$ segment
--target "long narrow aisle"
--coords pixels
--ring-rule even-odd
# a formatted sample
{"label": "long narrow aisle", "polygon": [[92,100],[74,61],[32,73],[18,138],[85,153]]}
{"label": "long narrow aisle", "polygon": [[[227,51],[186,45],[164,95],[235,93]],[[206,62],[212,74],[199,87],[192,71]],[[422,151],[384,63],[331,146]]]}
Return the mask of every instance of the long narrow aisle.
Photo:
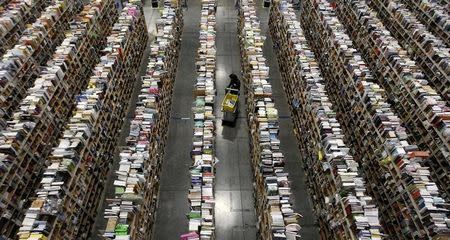
{"label": "long narrow aisle", "polygon": [[156,28],[155,22],[160,16],[157,9],[152,8],[150,0],[147,0],[143,8],[148,34],[149,32],[149,39],[147,43],[147,48],[143,55],[139,72],[135,82],[133,91],[127,111],[127,116],[123,123],[117,144],[118,147],[114,148],[115,154],[112,165],[110,167],[110,173],[106,181],[107,183],[104,191],[101,197],[101,202],[97,210],[96,220],[94,224],[90,239],[99,239],[105,229],[107,221],[104,218],[104,211],[107,205],[106,199],[114,198],[115,188],[113,184],[116,176],[114,171],[118,168],[120,160],[119,154],[121,150],[120,146],[126,146],[126,139],[129,135],[130,127],[130,121],[133,117],[134,111],[135,113],[137,99],[142,85],[141,76],[146,74],[148,59],[150,50],[149,49],[149,44],[153,41],[155,36],[153,34]]}
{"label": "long narrow aisle", "polygon": [[165,240],[178,239],[181,234],[188,231],[188,221],[186,215],[189,211],[189,207],[187,198],[190,185],[189,167],[191,164],[190,152],[192,148],[192,135],[193,123],[191,106],[193,101],[193,85],[197,76],[196,71],[195,60],[199,43],[200,8],[201,4],[199,0],[192,0],[188,2],[188,9],[184,11],[184,25],[182,34],[181,49],[172,99],[171,119],[169,124],[169,128],[166,155],[163,159],[160,186],[159,205],[156,213],[155,240]]}
{"label": "long narrow aisle", "polygon": [[295,212],[299,213],[304,216],[299,223],[302,228],[299,232],[303,239],[319,239],[319,230],[313,210],[313,204],[307,189],[306,176],[301,159],[296,137],[293,128],[293,124],[290,115],[290,111],[286,96],[282,84],[281,76],[278,65],[277,58],[274,52],[272,39],[268,30],[269,8],[264,8],[262,4],[262,0],[258,1],[257,15],[261,23],[261,28],[262,34],[266,36],[266,40],[264,44],[264,55],[267,60],[266,63],[270,70],[270,77],[275,104],[279,115],[279,126],[280,132],[279,137],[281,141],[280,147],[285,156],[285,169],[289,174],[289,178],[292,183],[292,199]]}
{"label": "long narrow aisle", "polygon": [[[229,74],[234,73],[241,78],[241,69],[239,45],[237,29],[237,22],[238,14],[234,6],[234,1],[230,0],[219,1],[216,16],[217,26],[216,40],[217,52],[217,61],[216,82],[217,96],[215,104],[215,114],[217,118],[216,127],[216,155],[220,162],[216,166],[216,186],[215,190],[216,198],[216,239],[225,240],[251,240],[256,239],[256,219],[253,194],[253,181],[250,160],[249,137],[246,117],[245,96],[241,94],[239,107],[240,111],[235,127],[226,126],[222,126],[221,122],[222,116],[221,107],[221,103],[225,93],[225,89],[229,82]],[[241,87],[241,93],[243,92],[243,87]]]}

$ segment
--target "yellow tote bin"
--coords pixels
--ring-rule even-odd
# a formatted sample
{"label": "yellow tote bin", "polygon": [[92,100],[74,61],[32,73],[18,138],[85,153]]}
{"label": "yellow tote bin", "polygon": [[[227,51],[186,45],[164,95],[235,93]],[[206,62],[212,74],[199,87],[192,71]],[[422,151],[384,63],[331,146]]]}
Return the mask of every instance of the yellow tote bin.
{"label": "yellow tote bin", "polygon": [[223,112],[227,112],[234,113],[236,109],[237,105],[238,97],[238,95],[230,93],[227,93],[224,98],[222,104],[222,110]]}

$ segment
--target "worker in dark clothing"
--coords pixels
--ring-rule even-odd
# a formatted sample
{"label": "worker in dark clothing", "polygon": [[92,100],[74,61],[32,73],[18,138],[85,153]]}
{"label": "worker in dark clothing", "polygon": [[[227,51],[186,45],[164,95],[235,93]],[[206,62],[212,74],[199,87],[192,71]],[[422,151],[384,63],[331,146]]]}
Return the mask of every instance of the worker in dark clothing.
{"label": "worker in dark clothing", "polygon": [[238,11],[240,7],[240,0],[236,0],[235,3],[235,7]]}
{"label": "worker in dark clothing", "polygon": [[228,86],[228,88],[235,89],[239,90],[240,88],[240,81],[237,75],[233,74],[229,74],[230,82]]}

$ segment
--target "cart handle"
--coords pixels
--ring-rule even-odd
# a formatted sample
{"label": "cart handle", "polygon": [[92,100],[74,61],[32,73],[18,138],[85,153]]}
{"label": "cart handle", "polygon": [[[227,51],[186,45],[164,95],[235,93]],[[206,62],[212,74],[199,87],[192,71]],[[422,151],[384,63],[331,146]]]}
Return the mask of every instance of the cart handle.
{"label": "cart handle", "polygon": [[236,93],[234,94],[239,95],[239,89],[227,88],[226,89],[225,88],[226,92]]}

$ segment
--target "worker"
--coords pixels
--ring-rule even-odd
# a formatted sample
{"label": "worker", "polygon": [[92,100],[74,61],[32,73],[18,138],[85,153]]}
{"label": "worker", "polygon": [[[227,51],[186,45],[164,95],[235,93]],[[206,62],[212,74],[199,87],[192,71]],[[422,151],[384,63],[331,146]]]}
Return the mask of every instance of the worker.
{"label": "worker", "polygon": [[229,86],[228,84],[228,88],[234,89],[238,89],[239,91],[240,87],[240,81],[238,77],[238,76],[233,73],[229,75],[230,81]]}
{"label": "worker", "polygon": [[116,0],[115,3],[116,9],[119,11],[123,10],[122,9],[122,5],[123,7],[122,2],[122,0]]}
{"label": "worker", "polygon": [[235,7],[238,11],[240,8],[240,0],[236,0],[235,3]]}

